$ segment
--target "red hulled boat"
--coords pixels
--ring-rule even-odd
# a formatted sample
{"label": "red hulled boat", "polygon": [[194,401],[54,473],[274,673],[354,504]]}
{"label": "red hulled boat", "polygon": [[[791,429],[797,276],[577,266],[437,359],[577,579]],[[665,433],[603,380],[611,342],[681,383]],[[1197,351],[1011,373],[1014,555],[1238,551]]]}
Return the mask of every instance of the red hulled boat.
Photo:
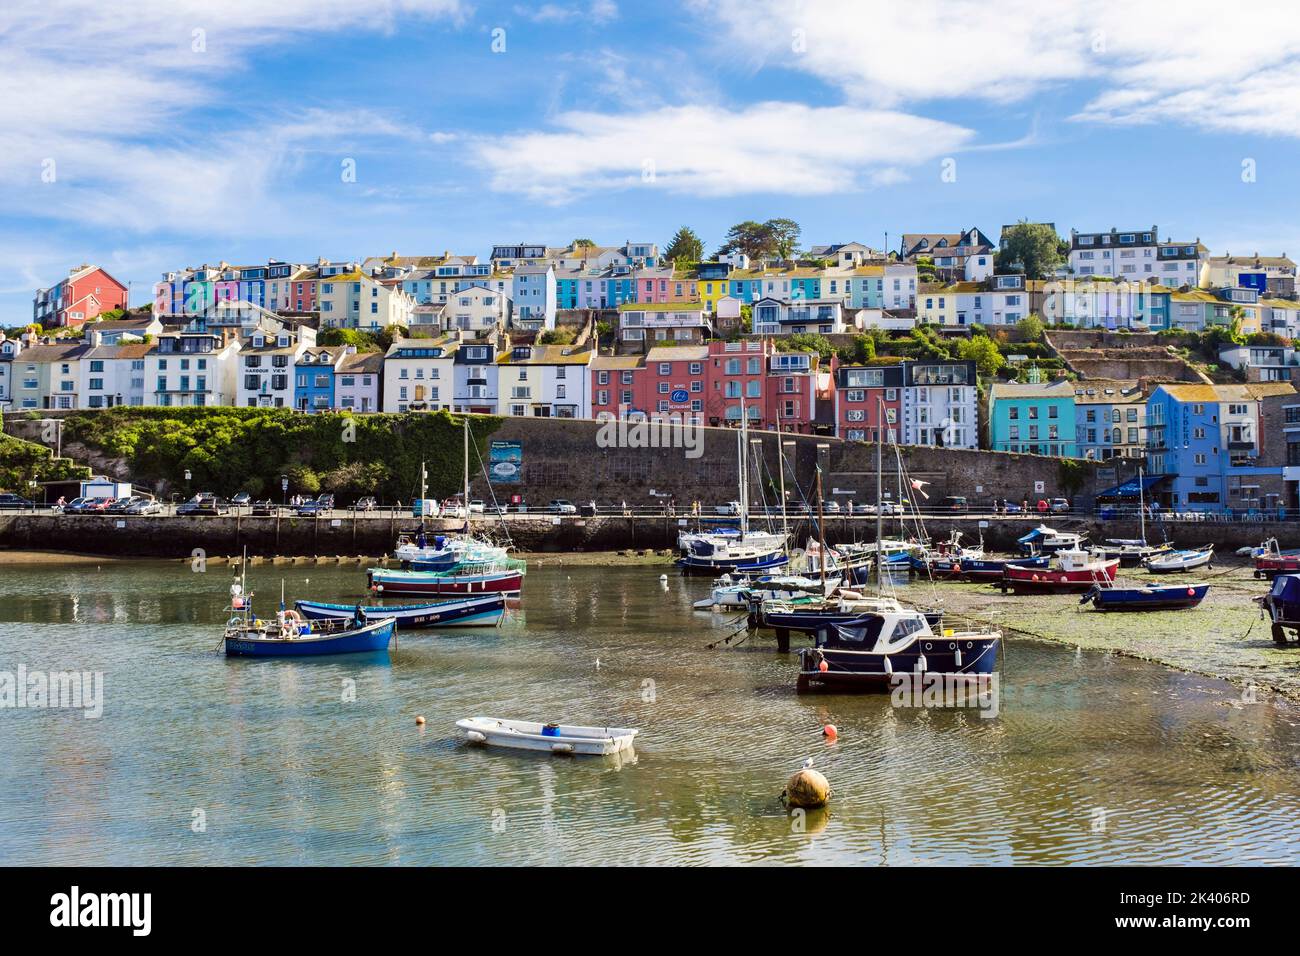
{"label": "red hulled boat", "polygon": [[1010,590],[1014,593],[1066,593],[1087,591],[1097,585],[1113,582],[1120,559],[1100,560],[1083,551],[1062,551],[1057,553],[1058,564],[1054,567],[1042,568],[1027,567],[1010,564],[1005,567],[1000,587],[1003,592]]}

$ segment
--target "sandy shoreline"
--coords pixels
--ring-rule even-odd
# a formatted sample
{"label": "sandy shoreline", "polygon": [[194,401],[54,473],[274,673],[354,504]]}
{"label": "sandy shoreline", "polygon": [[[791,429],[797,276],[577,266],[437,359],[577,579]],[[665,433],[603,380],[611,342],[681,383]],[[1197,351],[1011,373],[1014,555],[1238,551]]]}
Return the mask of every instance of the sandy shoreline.
{"label": "sandy shoreline", "polygon": [[131,558],[49,551],[0,551],[0,565],[70,564],[100,564],[136,560]]}

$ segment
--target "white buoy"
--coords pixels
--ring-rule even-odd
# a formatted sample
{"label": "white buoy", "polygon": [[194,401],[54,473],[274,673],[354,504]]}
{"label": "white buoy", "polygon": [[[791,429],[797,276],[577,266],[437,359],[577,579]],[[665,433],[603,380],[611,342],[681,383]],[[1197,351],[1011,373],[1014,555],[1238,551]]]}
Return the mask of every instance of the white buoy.
{"label": "white buoy", "polygon": [[962,666],[962,657],[960,648],[957,648],[955,652],[954,661],[956,666],[958,667]]}
{"label": "white buoy", "polygon": [[661,574],[659,579],[662,584],[667,584],[668,578],[666,574]]}
{"label": "white buoy", "polygon": [[893,674],[892,664],[889,657],[885,655],[884,660],[884,670],[886,674]]}
{"label": "white buoy", "polygon": [[918,656],[916,667],[918,672],[925,672],[927,668],[927,661],[925,656],[923,653]]}

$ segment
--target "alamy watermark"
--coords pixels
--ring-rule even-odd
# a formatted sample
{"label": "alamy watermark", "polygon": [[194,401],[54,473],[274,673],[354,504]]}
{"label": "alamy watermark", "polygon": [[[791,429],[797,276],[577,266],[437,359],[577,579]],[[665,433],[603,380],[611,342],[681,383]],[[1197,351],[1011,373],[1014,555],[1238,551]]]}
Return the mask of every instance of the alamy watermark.
{"label": "alamy watermark", "polygon": [[995,673],[985,674],[961,674],[930,672],[897,672],[890,678],[891,706],[899,708],[935,709],[940,708],[972,708],[977,710],[982,718],[995,719],[1000,713],[999,675]]}
{"label": "alamy watermark", "polygon": [[14,708],[33,709],[67,709],[82,710],[84,718],[93,719],[103,716],[103,672],[49,672],[27,669],[26,665],[20,664],[15,672],[0,670],[0,709]]}
{"label": "alamy watermark", "polygon": [[687,459],[694,459],[702,456],[704,448],[704,426],[696,416],[687,416],[674,412],[664,413],[658,412],[648,415],[631,413],[628,406],[620,404],[618,416],[603,411],[597,417],[602,424],[597,433],[597,446],[603,448],[683,448]]}

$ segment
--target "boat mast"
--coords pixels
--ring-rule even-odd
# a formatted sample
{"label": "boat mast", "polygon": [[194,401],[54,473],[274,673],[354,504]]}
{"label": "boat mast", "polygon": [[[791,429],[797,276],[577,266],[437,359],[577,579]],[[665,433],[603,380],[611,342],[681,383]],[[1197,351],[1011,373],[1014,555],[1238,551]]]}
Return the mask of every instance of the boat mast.
{"label": "boat mast", "polygon": [[738,437],[738,454],[740,523],[741,541],[748,532],[748,472],[746,451],[747,437],[747,425],[745,404],[742,396],[740,405],[741,419],[741,425]]}
{"label": "boat mast", "polygon": [[469,502],[469,423],[468,416],[465,416],[463,421],[464,443],[463,495],[463,504],[466,520],[466,526],[468,530],[470,513]]}
{"label": "boat mast", "polygon": [[819,560],[820,576],[822,587],[822,594],[825,595],[826,569],[828,555],[824,530],[824,520],[822,498],[822,473],[819,462],[816,469],[816,484],[817,518],[819,541]]}
{"label": "boat mast", "polygon": [[1145,532],[1145,513],[1144,500],[1143,477],[1143,469],[1140,464],[1138,469],[1139,487],[1139,503],[1140,535],[1143,545],[1146,545]]}
{"label": "boat mast", "polygon": [[424,459],[422,460],[420,470],[420,509],[421,527],[423,527],[426,519],[427,485],[427,472]]}
{"label": "boat mast", "polygon": [[876,567],[878,588],[883,592],[883,535],[882,498],[883,440],[884,409],[882,401],[878,396],[877,462],[876,491]]}
{"label": "boat mast", "polygon": [[777,422],[777,446],[778,456],[777,460],[779,475],[779,488],[780,498],[779,503],[781,508],[783,536],[788,540],[788,525],[786,511],[785,484],[784,479],[784,458],[780,418]]}

